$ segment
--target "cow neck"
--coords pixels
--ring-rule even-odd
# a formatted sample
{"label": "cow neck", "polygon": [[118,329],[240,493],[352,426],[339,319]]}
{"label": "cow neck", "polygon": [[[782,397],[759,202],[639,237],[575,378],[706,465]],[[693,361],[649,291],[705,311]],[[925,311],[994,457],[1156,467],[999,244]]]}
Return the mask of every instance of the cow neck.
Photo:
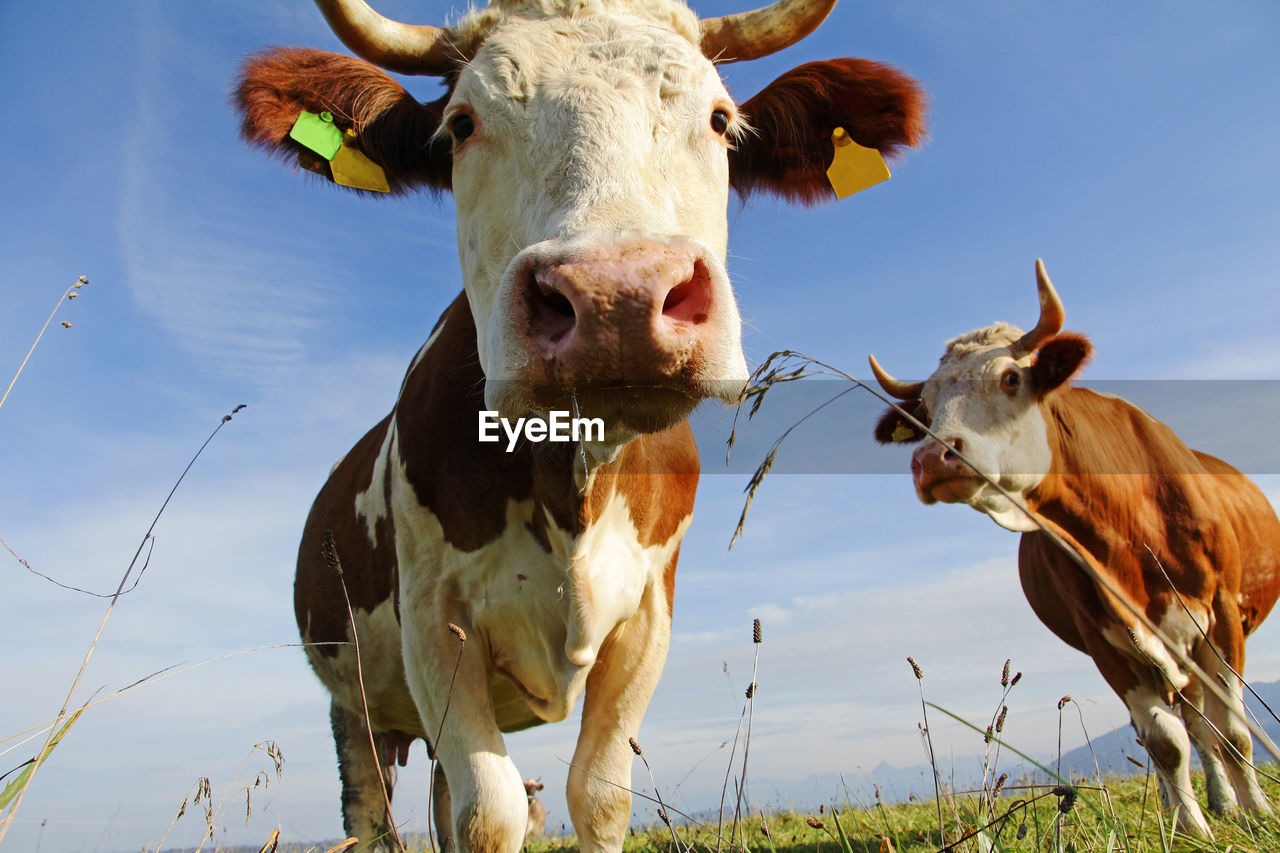
{"label": "cow neck", "polygon": [[485,378],[479,363],[475,323],[464,293],[443,312],[425,352],[416,359],[404,381],[394,415],[401,462],[419,503],[436,515],[448,544],[470,553],[499,538],[508,524],[507,506],[512,502],[533,501],[534,510],[526,526],[544,550],[551,551],[549,524],[574,537],[581,535],[614,495],[623,495],[647,544],[667,541],[688,511],[664,512],[651,501],[652,474],[672,474],[688,489],[696,487],[698,463],[691,431],[685,421],[667,430],[632,440],[608,461],[596,465],[582,484],[582,456],[576,443],[522,442],[510,453],[505,439],[495,443],[478,443],[478,413],[486,408],[483,396]]}
{"label": "cow neck", "polygon": [[1173,526],[1197,528],[1198,485],[1190,475],[1204,470],[1197,458],[1168,427],[1121,398],[1069,386],[1052,393],[1042,404],[1053,461],[1049,475],[1025,498],[1029,508],[1061,529],[1123,581],[1132,580],[1140,589],[1143,566],[1151,563],[1146,547],[1150,546],[1159,556]]}

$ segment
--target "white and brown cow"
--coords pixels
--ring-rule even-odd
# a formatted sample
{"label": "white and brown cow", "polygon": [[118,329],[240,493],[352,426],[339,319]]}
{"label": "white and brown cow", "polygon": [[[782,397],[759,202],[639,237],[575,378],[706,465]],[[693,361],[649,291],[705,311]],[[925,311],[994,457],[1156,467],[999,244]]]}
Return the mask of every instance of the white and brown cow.
{"label": "white and brown cow", "polygon": [[[809,202],[832,196],[825,174],[837,125],[863,145],[891,153],[923,136],[922,95],[911,80],[883,65],[849,58],[802,65],[737,107],[713,63],[760,57],[801,39],[824,19],[835,0],[787,0],[754,12],[702,21],[676,0],[498,0],[449,29],[401,24],[380,17],[360,0],[319,2],[334,31],[365,61],[312,49],[270,49],[247,62],[236,95],[246,139],[332,178],[328,164],[288,138],[300,111],[326,112],[385,173],[393,193],[419,188],[454,192],[464,291],[445,311],[405,377],[395,408],[334,469],[308,517],[298,560],[294,605],[305,638],[313,668],[331,692],[347,832],[369,842],[390,832],[381,783],[391,786],[390,759],[380,773],[368,744],[370,727],[384,757],[404,762],[412,739],[430,738],[440,761],[434,813],[443,839],[461,851],[516,851],[525,835],[529,812],[523,782],[504,746],[503,733],[565,718],[585,693],[581,728],[568,779],[569,811],[584,851],[619,850],[629,815],[630,746],[666,658],[677,552],[692,511],[700,460],[685,416],[704,398],[734,399],[746,378],[738,312],[725,267],[729,187]],[[477,424],[484,409],[512,418],[561,410],[605,421],[605,434],[579,444],[479,442]],[[449,91],[435,103],[420,103],[379,68],[443,77]],[[353,608],[365,697],[361,686],[338,564]]]}
{"label": "white and brown cow", "polygon": [[[1247,637],[1268,614],[1280,593],[1280,523],[1267,499],[1251,481],[1222,460],[1188,449],[1167,426],[1120,398],[1072,386],[1069,380],[1090,357],[1092,346],[1082,335],[1062,331],[1064,308],[1041,263],[1036,262],[1041,318],[1029,334],[1000,322],[950,340],[937,370],[923,383],[897,381],[870,358],[872,370],[883,388],[937,435],[914,451],[910,465],[921,502],[966,503],[1008,529],[1022,532],[1018,568],[1023,589],[1036,615],[1062,640],[1091,656],[1104,678],[1126,704],[1158,774],[1166,806],[1179,806],[1178,823],[1186,832],[1212,836],[1190,786],[1190,739],[1204,763],[1211,810],[1221,814],[1271,811],[1250,763],[1253,742],[1242,717],[1241,684]],[[1042,520],[1133,602],[1184,654],[1224,687],[1232,701],[1225,707],[1127,607],[1064,554],[1027,514]],[[874,432],[880,442],[919,441],[925,435],[891,408]],[[975,469],[997,483],[1011,499],[975,474]]]}

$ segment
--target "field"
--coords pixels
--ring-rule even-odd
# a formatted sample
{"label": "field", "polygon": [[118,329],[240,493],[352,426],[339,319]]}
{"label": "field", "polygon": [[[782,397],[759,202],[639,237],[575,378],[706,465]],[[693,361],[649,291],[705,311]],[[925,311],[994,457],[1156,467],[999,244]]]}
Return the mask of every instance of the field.
{"label": "field", "polygon": [[[1273,819],[1247,828],[1228,821],[1214,820],[1216,843],[1207,844],[1183,838],[1169,838],[1170,817],[1160,814],[1153,776],[1140,776],[1077,786],[1074,796],[1061,788],[1007,784],[993,800],[986,794],[943,795],[944,842],[940,843],[936,802],[921,801],[890,805],[845,800],[810,813],[782,812],[753,817],[736,837],[736,845],[717,845],[714,828],[654,827],[636,834],[624,850],[640,851],[737,849],[774,853],[919,853],[942,850],[981,851],[1091,851],[1240,850],[1270,851],[1280,848],[1280,821]],[[572,841],[548,841],[529,846],[531,853],[577,850]],[[1264,786],[1273,800],[1280,792],[1280,783],[1264,779]],[[1195,779],[1202,799],[1203,777]]]}
{"label": "field", "polygon": [[[991,792],[943,794],[942,820],[945,841],[940,840],[936,800],[894,804],[847,799],[809,812],[767,810],[734,827],[730,819],[717,831],[714,816],[705,824],[678,818],[669,826],[661,824],[634,830],[623,846],[625,853],[901,853],[1020,851],[1071,851],[1075,853],[1163,853],[1167,851],[1272,851],[1280,848],[1280,821],[1274,818],[1245,825],[1213,817],[1216,839],[1212,844],[1170,834],[1171,816],[1160,812],[1153,776],[1139,776],[1079,782],[1074,793],[1051,785],[1006,784],[993,799]],[[534,838],[525,848],[526,853],[578,853],[575,837]],[[1263,787],[1274,801],[1280,794],[1274,766],[1264,767]],[[424,838],[407,841],[408,853],[425,853],[433,848]],[[321,848],[280,845],[279,852],[300,853]],[[1203,776],[1193,778],[1203,800]]]}

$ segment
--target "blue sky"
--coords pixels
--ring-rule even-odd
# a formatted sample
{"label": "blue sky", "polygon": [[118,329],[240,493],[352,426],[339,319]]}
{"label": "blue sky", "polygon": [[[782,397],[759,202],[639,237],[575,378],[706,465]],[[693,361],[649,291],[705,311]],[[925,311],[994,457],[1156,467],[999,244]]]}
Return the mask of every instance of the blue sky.
{"label": "blue sky", "polygon": [[[91,282],[52,327],[0,413],[0,536],[35,567],[77,587],[111,589],[177,474],[222,414],[248,403],[211,445],[160,523],[150,570],[110,621],[84,684],[110,692],[169,665],[297,640],[290,604],[294,551],[306,510],[332,463],[391,406],[403,371],[440,311],[460,288],[449,199],[361,199],[282,168],[240,144],[227,96],[241,57],[268,44],[340,48],[310,3],[240,1],[201,5],[157,2],[0,4],[0,65],[9,110],[0,183],[0,366],[15,370],[59,293],[83,273]],[[861,373],[869,350],[902,377],[927,373],[946,338],[1001,318],[1026,326],[1034,320],[1032,261],[1043,256],[1067,306],[1069,326],[1090,333],[1098,352],[1087,376],[1102,379],[1279,379],[1280,190],[1279,9],[1275,4],[922,2],[841,5],[814,36],[772,58],[723,68],[731,90],[743,100],[787,68],[811,60],[851,54],[893,63],[918,77],[931,95],[930,142],[894,165],[895,178],[840,203],[800,210],[765,199],[730,206],[731,262],[751,364],[787,346]],[[974,720],[989,716],[1006,656],[1026,675],[1010,701],[1009,738],[1027,751],[1051,751],[1059,696],[1076,696],[1094,733],[1122,724],[1126,714],[1083,657],[1057,642],[1031,615],[1015,580],[1016,538],[970,510],[919,506],[901,454],[899,474],[773,474],[755,502],[744,540],[727,552],[747,474],[715,472],[721,449],[708,441],[695,523],[682,552],[671,659],[640,736],[665,795],[694,810],[713,804],[751,667],[750,619],[765,622],[751,759],[757,799],[771,799],[769,782],[920,762],[918,693],[904,657],[924,664],[928,697]],[[255,742],[275,739],[288,759],[284,777],[256,797],[248,828],[239,802],[221,818],[228,842],[262,841],[277,824],[290,839],[326,839],[340,834],[337,785],[323,692],[295,648],[231,658],[105,704],[86,715],[39,776],[7,841],[29,850],[45,818],[44,850],[119,849],[156,841],[198,775],[223,790]],[[0,605],[1,738],[56,712],[105,605],[49,585],[9,560]],[[522,772],[545,779],[552,824],[566,820],[561,789],[576,730],[562,723],[509,739]],[[795,440],[831,448],[830,472],[870,442],[871,413],[867,405]],[[426,818],[425,757],[419,747],[402,777],[397,816],[420,830]],[[1280,628],[1265,624],[1250,645],[1250,674],[1261,681],[1280,677]],[[377,7],[394,18],[439,23],[452,11],[446,3],[386,0]],[[981,739],[939,724],[945,754],[980,753]],[[730,414],[709,410],[703,434],[726,433]],[[198,836],[200,818],[187,815],[169,841]],[[0,772],[30,756],[30,744],[0,755]],[[719,0],[695,5],[705,15],[741,9]],[[434,80],[409,81],[420,98],[437,97]],[[268,763],[251,756],[233,790]],[[770,410],[770,425],[786,425],[789,410]],[[1162,419],[1183,417],[1174,395]],[[1274,500],[1280,479],[1260,478]]]}

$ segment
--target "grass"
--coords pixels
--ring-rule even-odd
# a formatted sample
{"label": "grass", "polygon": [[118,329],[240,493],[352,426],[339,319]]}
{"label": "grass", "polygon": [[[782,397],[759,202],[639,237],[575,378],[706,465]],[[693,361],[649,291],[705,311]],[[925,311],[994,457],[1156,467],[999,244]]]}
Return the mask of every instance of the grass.
{"label": "grass", "polygon": [[[1132,853],[1163,853],[1168,850],[1263,851],[1280,850],[1280,820],[1273,818],[1245,827],[1226,819],[1210,818],[1217,840],[1211,844],[1184,838],[1169,839],[1170,815],[1160,813],[1153,776],[1139,776],[1078,785],[1078,795],[1064,814],[1067,798],[1053,794],[1053,786],[1026,787],[1019,783],[1008,783],[996,798],[995,822],[988,807],[990,792],[944,793],[938,802],[933,797],[898,804],[839,802],[811,812],[777,811],[753,818],[747,825],[746,849],[758,853],[920,853],[950,849],[980,853],[987,851],[1128,851]],[[660,824],[632,834],[622,846],[627,853],[665,853],[677,850],[667,827]],[[679,835],[693,853],[715,850],[718,844],[713,828],[683,827]],[[576,837],[538,839],[526,847],[527,853],[578,853]],[[1263,786],[1273,802],[1280,802],[1280,784],[1263,779]],[[937,803],[942,804],[946,842],[939,841]],[[1205,799],[1202,773],[1193,776],[1201,802]]]}

